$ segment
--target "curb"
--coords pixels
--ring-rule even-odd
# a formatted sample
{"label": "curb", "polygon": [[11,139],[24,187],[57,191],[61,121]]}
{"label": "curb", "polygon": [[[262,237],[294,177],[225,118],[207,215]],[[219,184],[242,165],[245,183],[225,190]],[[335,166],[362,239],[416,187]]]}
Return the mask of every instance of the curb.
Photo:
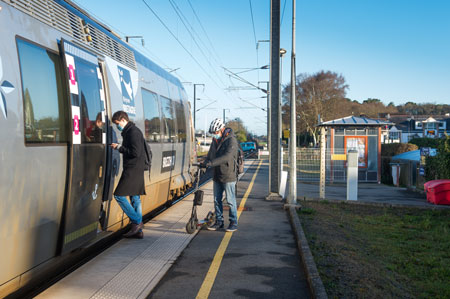
{"label": "curb", "polygon": [[294,206],[290,205],[291,206],[286,206],[288,214],[292,227],[294,231],[297,242],[297,246],[300,253],[306,274],[310,290],[313,298],[324,299],[328,298],[324,287],[315,263],[306,238],[303,231],[301,224]]}

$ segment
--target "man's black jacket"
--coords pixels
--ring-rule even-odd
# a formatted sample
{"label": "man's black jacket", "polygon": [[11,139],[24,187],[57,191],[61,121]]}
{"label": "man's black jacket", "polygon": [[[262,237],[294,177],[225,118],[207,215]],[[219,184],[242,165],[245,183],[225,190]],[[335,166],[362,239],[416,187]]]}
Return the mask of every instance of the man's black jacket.
{"label": "man's black jacket", "polygon": [[237,180],[237,173],[236,162],[238,147],[237,141],[235,137],[231,128],[226,128],[223,133],[221,138],[218,140],[213,138],[207,157],[207,161],[209,161],[210,166],[215,168],[212,170],[214,171],[213,180],[220,183],[224,183],[233,182]]}

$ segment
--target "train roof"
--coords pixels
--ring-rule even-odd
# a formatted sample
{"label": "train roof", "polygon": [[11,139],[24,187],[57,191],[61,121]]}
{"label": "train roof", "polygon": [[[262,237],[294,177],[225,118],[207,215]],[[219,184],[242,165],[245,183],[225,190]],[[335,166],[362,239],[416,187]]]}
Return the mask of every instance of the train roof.
{"label": "train roof", "polygon": [[71,12],[84,20],[89,24],[99,30],[125,47],[134,53],[135,61],[168,81],[178,86],[184,90],[184,88],[179,79],[168,72],[155,63],[147,57],[122,40],[121,37],[107,26],[99,21],[93,17],[87,12],[71,1],[69,0],[52,0],[62,6]]}

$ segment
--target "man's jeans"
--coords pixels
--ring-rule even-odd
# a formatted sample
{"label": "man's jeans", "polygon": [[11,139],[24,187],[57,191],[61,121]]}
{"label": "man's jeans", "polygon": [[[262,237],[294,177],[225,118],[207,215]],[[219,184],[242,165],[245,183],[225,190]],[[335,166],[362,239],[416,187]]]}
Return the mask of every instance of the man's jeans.
{"label": "man's jeans", "polygon": [[130,221],[135,224],[140,224],[142,221],[142,211],[140,197],[141,196],[137,195],[130,196],[131,204],[125,196],[119,196],[113,195],[125,214],[129,217]]}
{"label": "man's jeans", "polygon": [[229,218],[230,222],[237,224],[237,210],[236,203],[235,190],[236,182],[222,183],[216,182],[214,181],[213,189],[214,191],[214,199],[215,205],[216,221],[223,221],[223,203],[222,205],[223,192],[225,191],[227,202],[229,206]]}

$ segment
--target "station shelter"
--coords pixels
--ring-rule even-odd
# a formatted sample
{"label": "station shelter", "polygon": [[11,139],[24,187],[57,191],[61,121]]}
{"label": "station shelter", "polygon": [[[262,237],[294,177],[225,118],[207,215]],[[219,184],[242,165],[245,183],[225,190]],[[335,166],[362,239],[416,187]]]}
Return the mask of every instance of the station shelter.
{"label": "station shelter", "polygon": [[392,123],[364,117],[349,116],[342,118],[324,122],[318,125],[321,129],[321,133],[326,135],[325,139],[327,156],[327,181],[335,181],[344,180],[341,178],[346,178],[346,157],[349,150],[358,150],[358,180],[361,182],[381,182],[381,136],[382,130]]}

